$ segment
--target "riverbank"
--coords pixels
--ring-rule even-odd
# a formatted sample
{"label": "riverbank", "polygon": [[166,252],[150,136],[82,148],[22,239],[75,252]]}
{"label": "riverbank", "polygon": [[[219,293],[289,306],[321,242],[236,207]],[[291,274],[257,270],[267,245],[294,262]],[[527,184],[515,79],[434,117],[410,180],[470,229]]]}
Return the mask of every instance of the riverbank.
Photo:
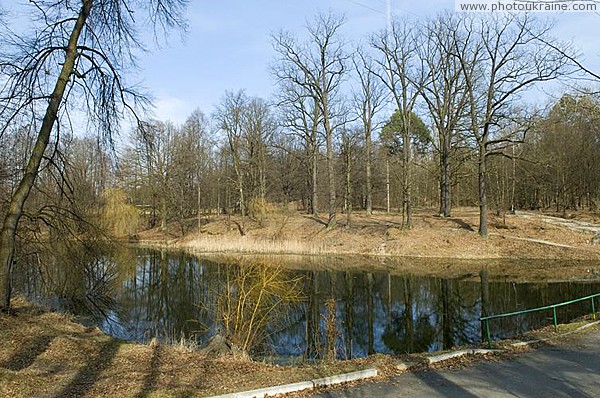
{"label": "riverbank", "polygon": [[367,358],[311,364],[300,363],[296,366],[279,366],[228,355],[218,357],[206,354],[189,343],[160,345],[156,343],[144,344],[132,343],[112,338],[95,327],[84,327],[71,316],[50,311],[17,298],[13,300],[13,315],[0,314],[0,353],[0,396],[8,398],[84,396],[89,397],[204,397],[292,383],[374,368],[378,370],[377,379],[381,380],[408,370],[407,363],[414,369],[421,369],[427,365],[427,355],[373,355]]}
{"label": "riverbank", "polygon": [[246,218],[243,229],[246,235],[241,234],[241,218],[234,216],[214,216],[203,219],[200,229],[195,226],[188,233],[181,235],[181,227],[173,224],[165,232],[155,229],[141,232],[138,236],[140,243],[190,249],[198,253],[260,253],[283,254],[344,254],[378,256],[468,259],[542,259],[595,260],[600,259],[600,246],[591,244],[594,235],[592,231],[575,230],[549,222],[540,214],[536,218],[535,213],[511,214],[501,217],[490,215],[489,236],[485,239],[478,235],[478,212],[476,208],[462,208],[454,210],[454,216],[450,218],[439,217],[434,210],[420,210],[415,212],[413,229],[402,229],[402,215],[376,212],[370,217],[363,212],[353,214],[350,226],[342,213],[336,228],[327,230],[324,219],[296,212],[267,215],[261,220]]}
{"label": "riverbank", "polygon": [[[188,344],[163,345],[129,343],[109,337],[96,328],[79,325],[72,316],[47,311],[18,298],[13,301],[14,314],[0,314],[0,357],[0,396],[9,398],[74,396],[81,397],[202,397],[291,383],[370,368],[378,369],[377,380],[386,380],[399,374],[431,368],[437,369],[465,364],[492,355],[496,359],[514,355],[524,348],[510,348],[510,342],[498,342],[496,347],[506,350],[501,354],[485,354],[481,356],[460,356],[432,354],[439,358],[447,356],[448,360],[433,363],[431,355],[375,355],[361,359],[323,363],[315,365],[279,366],[226,356],[218,358],[206,355]],[[558,337],[550,328],[532,334],[535,338]],[[573,325],[560,325],[559,332],[573,330]]]}
{"label": "riverbank", "polygon": [[95,327],[87,327],[77,324],[72,316],[47,311],[17,298],[13,301],[14,315],[0,314],[0,380],[0,397],[7,397],[145,397],[201,397],[307,380],[364,369],[383,359],[379,356],[369,359],[329,363],[313,366],[278,366],[225,356],[221,358],[206,355],[186,344],[163,345],[130,343],[109,337]]}

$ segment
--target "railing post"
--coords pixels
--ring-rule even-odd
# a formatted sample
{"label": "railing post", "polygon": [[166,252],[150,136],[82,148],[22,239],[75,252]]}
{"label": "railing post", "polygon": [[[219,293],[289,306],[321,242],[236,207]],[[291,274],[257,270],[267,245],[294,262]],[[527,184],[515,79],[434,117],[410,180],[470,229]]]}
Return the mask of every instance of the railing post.
{"label": "railing post", "polygon": [[553,315],[554,329],[556,333],[557,331],[558,326],[557,319],[556,306],[554,306],[552,307],[553,311]]}
{"label": "railing post", "polygon": [[488,344],[488,349],[490,349],[492,348],[491,343],[491,335],[490,330],[489,319],[487,319],[485,320],[486,328],[486,332]]}
{"label": "railing post", "polygon": [[594,299],[596,297],[592,297],[591,300],[592,315],[592,319],[595,320],[596,320],[596,313]]}

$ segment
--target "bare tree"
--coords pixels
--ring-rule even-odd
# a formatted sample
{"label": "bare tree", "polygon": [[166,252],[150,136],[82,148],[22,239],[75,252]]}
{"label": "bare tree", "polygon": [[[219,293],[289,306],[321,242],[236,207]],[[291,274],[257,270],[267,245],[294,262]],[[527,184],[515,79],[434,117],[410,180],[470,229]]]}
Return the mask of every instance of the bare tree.
{"label": "bare tree", "polygon": [[352,176],[353,172],[353,164],[356,163],[357,142],[359,141],[362,131],[358,129],[345,129],[342,131],[341,154],[343,161],[345,172],[344,210],[346,215],[346,228],[351,228],[353,205],[353,180]]}
{"label": "bare tree", "polygon": [[421,37],[418,33],[417,27],[405,20],[394,20],[391,25],[391,31],[383,31],[371,38],[371,45],[378,53],[380,57],[377,61],[379,67],[376,74],[392,95],[394,102],[401,119],[400,124],[402,128],[402,154],[403,174],[402,183],[403,205],[403,227],[412,228],[412,200],[411,185],[412,151],[411,141],[413,134],[411,123],[413,111],[421,90],[423,79],[423,70],[418,54]]}
{"label": "bare tree", "polygon": [[426,70],[426,77],[421,91],[421,95],[428,107],[437,137],[437,142],[432,140],[433,147],[439,155],[439,189],[440,207],[439,214],[445,217],[450,217],[452,204],[451,197],[452,173],[451,161],[453,156],[453,150],[461,143],[461,122],[464,122],[467,98],[464,77],[460,63],[454,55],[456,51],[464,53],[464,46],[470,44],[461,37],[460,22],[459,18],[454,14],[447,13],[427,22],[424,28],[424,34],[427,38],[419,49],[419,55]]}
{"label": "bare tree", "polygon": [[15,120],[29,116],[37,129],[38,135],[19,185],[12,195],[0,232],[0,294],[3,300],[0,307],[4,310],[10,309],[11,277],[15,246],[15,236],[25,203],[33,186],[52,135],[58,133],[75,101],[81,106],[82,98],[90,119],[109,140],[117,128],[123,109],[130,109],[143,98],[125,84],[125,73],[133,64],[132,50],[141,46],[137,33],[143,17],[133,18],[133,11],[148,11],[150,24],[162,31],[175,26],[182,26],[181,17],[187,0],[160,0],[123,2],[118,0],[83,0],[78,4],[65,0],[32,0],[30,4],[38,15],[27,38],[15,34],[3,25],[0,61],[1,82],[0,93],[0,137]]}
{"label": "bare tree", "polygon": [[306,166],[309,177],[310,202],[310,213],[315,216],[318,215],[318,157],[321,144],[319,140],[318,128],[321,123],[320,112],[320,108],[316,99],[305,86],[299,85],[285,79],[289,78],[288,72],[274,68],[274,72],[280,80],[281,91],[278,97],[278,105],[282,127],[293,137],[299,137],[304,148],[305,154],[303,159]]}
{"label": "bare tree", "polygon": [[522,141],[525,129],[505,128],[514,122],[514,101],[527,89],[536,83],[556,79],[569,73],[568,61],[562,54],[546,44],[549,40],[555,42],[557,47],[568,48],[551,39],[551,25],[538,23],[526,14],[486,18],[478,20],[468,19],[463,20],[464,35],[463,42],[471,41],[471,45],[461,45],[457,40],[454,54],[460,62],[466,86],[469,115],[469,132],[476,146],[478,155],[478,182],[480,214],[479,234],[486,237],[488,233],[487,208],[486,166],[488,157],[497,154],[503,154],[504,149],[513,143]]}
{"label": "bare tree", "polygon": [[244,114],[248,99],[243,90],[236,93],[230,92],[226,93],[216,111],[214,116],[219,125],[219,128],[226,133],[228,146],[231,154],[236,181],[236,188],[238,192],[238,199],[241,216],[240,233],[245,236],[245,219],[247,214],[246,201],[244,186],[244,173],[242,161],[242,157],[245,123]]}
{"label": "bare tree", "polygon": [[317,16],[313,22],[308,24],[307,29],[309,40],[304,44],[297,43],[294,37],[288,33],[282,33],[273,37],[275,50],[280,57],[280,66],[276,68],[279,81],[287,81],[304,89],[306,94],[312,97],[318,106],[325,137],[328,181],[329,189],[329,206],[328,229],[336,226],[336,214],[335,161],[333,144],[334,132],[344,121],[338,122],[341,112],[339,108],[339,89],[347,71],[346,63],[349,57],[344,50],[344,44],[339,37],[339,30],[344,22],[344,17],[337,16],[332,14],[322,14]]}
{"label": "bare tree", "polygon": [[372,135],[379,125],[376,119],[377,114],[380,112],[386,99],[384,88],[381,82],[373,72],[375,65],[373,60],[366,54],[364,49],[359,48],[355,53],[353,60],[354,68],[360,84],[358,89],[353,93],[354,105],[359,120],[361,121],[364,134],[365,144],[366,196],[366,211],[367,215],[372,215],[372,158],[373,154],[372,143]]}
{"label": "bare tree", "polygon": [[[192,185],[196,186],[197,203],[196,204],[196,214],[198,221],[198,230],[201,226],[201,219],[203,199],[204,193],[202,188],[207,188],[206,181],[212,153],[211,153],[213,144],[209,132],[209,122],[207,118],[200,109],[195,109],[187,119],[182,128],[182,138],[180,143],[181,161],[184,167],[183,174],[184,177],[193,178]],[[183,194],[180,200],[185,201]]]}
{"label": "bare tree", "polygon": [[245,140],[248,153],[247,154],[249,165],[250,180],[252,199],[258,199],[262,202],[266,201],[267,187],[267,173],[268,149],[272,141],[277,128],[277,124],[266,101],[260,98],[256,97],[250,99],[245,109],[244,116],[245,132]]}

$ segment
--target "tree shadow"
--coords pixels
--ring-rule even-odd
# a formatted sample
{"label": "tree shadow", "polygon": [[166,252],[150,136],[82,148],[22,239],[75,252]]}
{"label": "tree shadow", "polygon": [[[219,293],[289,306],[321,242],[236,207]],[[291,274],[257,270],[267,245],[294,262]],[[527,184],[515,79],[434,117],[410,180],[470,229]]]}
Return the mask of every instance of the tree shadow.
{"label": "tree shadow", "polygon": [[149,396],[149,395],[156,387],[157,380],[159,375],[159,371],[161,359],[160,360],[161,352],[161,347],[158,345],[153,347],[152,358],[151,357],[149,372],[144,379],[144,383],[141,390],[135,397],[138,398],[144,398]]}
{"label": "tree shadow", "polygon": [[372,217],[369,219],[373,221],[372,225],[376,226],[379,225],[383,225],[384,227],[401,226],[403,225],[402,222],[399,222],[391,220],[381,219],[374,216],[370,216]]}
{"label": "tree shadow", "polygon": [[[507,361],[503,367],[499,369],[495,367],[490,371],[482,370],[482,376],[493,388],[519,396],[563,396],[589,398],[598,396],[592,392],[597,386],[597,375],[600,368],[600,361],[596,352],[586,352],[582,349],[572,350],[554,346],[550,344],[543,344],[530,355],[522,357],[514,361]],[[512,380],[508,386],[506,380]]]}
{"label": "tree shadow", "polygon": [[47,350],[54,337],[47,335],[42,335],[26,341],[7,361],[0,364],[1,367],[14,371],[20,371],[32,365],[36,358]]}
{"label": "tree shadow", "polygon": [[326,222],[318,217],[319,216],[311,215],[308,215],[304,216],[304,217],[312,220],[317,222],[317,223],[321,224],[325,226],[327,226],[327,222]]}
{"label": "tree shadow", "polygon": [[97,381],[101,373],[110,366],[121,344],[118,340],[110,340],[103,345],[99,353],[92,358],[90,358],[86,365],[81,369],[78,372],[71,382],[55,395],[56,398],[63,397],[77,397],[85,395]]}
{"label": "tree shadow", "polygon": [[473,227],[472,226],[461,219],[449,217],[447,220],[451,221],[458,225],[460,228],[465,229],[470,231],[474,231]]}
{"label": "tree shadow", "polygon": [[415,377],[420,380],[430,388],[444,396],[473,398],[478,396],[473,394],[464,388],[448,379],[436,371],[419,371],[414,373]]}

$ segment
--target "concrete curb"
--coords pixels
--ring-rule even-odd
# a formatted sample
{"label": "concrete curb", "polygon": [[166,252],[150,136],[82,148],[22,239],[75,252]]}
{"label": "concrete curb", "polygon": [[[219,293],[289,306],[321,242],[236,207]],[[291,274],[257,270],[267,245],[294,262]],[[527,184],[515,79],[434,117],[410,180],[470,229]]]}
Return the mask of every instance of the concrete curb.
{"label": "concrete curb", "polygon": [[523,342],[519,342],[511,344],[511,347],[518,348],[524,347],[535,344],[543,342],[548,341],[575,333],[579,331],[584,330],[590,327],[600,324],[600,320],[596,320],[586,324],[579,327],[571,331],[555,336],[547,338],[527,341]]}
{"label": "concrete curb", "polygon": [[316,379],[313,380],[259,389],[216,396],[211,398],[261,398],[274,395],[295,392],[307,389],[313,389],[317,387],[329,386],[342,383],[370,378],[377,376],[377,370],[372,368],[364,370]]}
{"label": "concrete curb", "polygon": [[427,357],[427,360],[429,364],[439,363],[450,359],[460,357],[466,355],[475,355],[479,354],[481,355],[485,354],[498,353],[504,352],[504,350],[480,349],[468,349],[464,350],[461,350],[439,355]]}

